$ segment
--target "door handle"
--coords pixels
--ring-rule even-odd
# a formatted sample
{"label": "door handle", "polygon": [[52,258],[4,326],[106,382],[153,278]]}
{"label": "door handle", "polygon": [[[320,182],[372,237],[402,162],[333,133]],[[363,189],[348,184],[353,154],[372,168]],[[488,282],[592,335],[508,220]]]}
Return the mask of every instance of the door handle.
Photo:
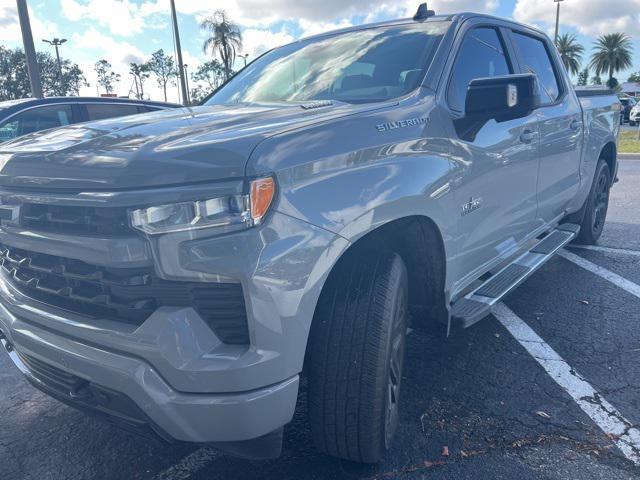
{"label": "door handle", "polygon": [[569,128],[572,130],[576,131],[580,129],[583,123],[577,120],[574,120],[570,123]]}
{"label": "door handle", "polygon": [[532,143],[535,139],[535,133],[530,130],[526,130],[521,134],[520,139],[522,143],[528,144]]}

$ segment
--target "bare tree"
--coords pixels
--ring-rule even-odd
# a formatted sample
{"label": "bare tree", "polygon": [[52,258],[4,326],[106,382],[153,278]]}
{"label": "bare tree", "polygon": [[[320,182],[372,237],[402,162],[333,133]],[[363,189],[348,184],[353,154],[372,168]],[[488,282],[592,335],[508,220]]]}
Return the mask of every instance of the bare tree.
{"label": "bare tree", "polygon": [[130,65],[130,73],[134,76],[134,80],[136,83],[136,90],[138,99],[142,100],[144,97],[144,84],[146,80],[150,78],[151,73],[151,69],[149,63],[142,63],[140,64],[133,62]]}
{"label": "bare tree", "polygon": [[149,66],[150,70],[156,75],[158,84],[163,90],[165,103],[167,100],[167,88],[169,84],[175,85],[175,79],[177,75],[177,71],[175,62],[172,56],[166,55],[162,49],[152,53],[152,57]]}
{"label": "bare tree", "polygon": [[121,75],[112,71],[112,66],[106,59],[102,59],[95,63],[95,70],[98,78],[97,80],[98,84],[102,86],[105,90],[107,94],[112,94],[114,90],[114,86],[120,81]]}

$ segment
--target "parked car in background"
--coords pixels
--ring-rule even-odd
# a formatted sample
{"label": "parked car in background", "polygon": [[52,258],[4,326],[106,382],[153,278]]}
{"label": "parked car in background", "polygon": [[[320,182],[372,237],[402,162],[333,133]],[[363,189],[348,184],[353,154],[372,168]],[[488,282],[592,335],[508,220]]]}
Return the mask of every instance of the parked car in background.
{"label": "parked car in background", "polygon": [[640,104],[636,103],[636,105],[631,109],[629,119],[629,124],[632,126],[637,126],[640,122]]}
{"label": "parked car in background", "polygon": [[84,122],[131,115],[179,107],[179,105],[159,102],[116,98],[64,97],[52,97],[54,98],[34,99],[30,98],[0,102],[0,143],[31,133]]}
{"label": "parked car in background", "polygon": [[625,96],[619,96],[620,103],[622,104],[622,114],[620,120],[622,124],[627,123],[631,121],[630,117],[632,109],[637,105],[637,101],[633,98],[629,96],[623,95]]}

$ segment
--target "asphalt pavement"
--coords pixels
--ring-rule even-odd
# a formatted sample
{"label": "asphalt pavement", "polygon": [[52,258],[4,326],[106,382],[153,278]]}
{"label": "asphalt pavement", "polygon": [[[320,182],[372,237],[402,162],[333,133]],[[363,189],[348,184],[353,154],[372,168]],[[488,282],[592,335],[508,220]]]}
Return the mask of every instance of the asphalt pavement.
{"label": "asphalt pavement", "polygon": [[188,445],[168,446],[105,425],[49,398],[32,388],[11,364],[5,352],[0,352],[0,479],[142,479],[165,480],[204,479],[435,479],[509,479],[530,480],[640,479],[640,373],[640,160],[621,160],[619,181],[612,193],[608,225],[596,249],[568,248],[567,253],[552,260],[501,304],[494,315],[468,330],[456,332],[449,339],[416,330],[409,335],[400,429],[394,446],[381,465],[359,466],[318,454],[312,445],[306,421],[303,383],[296,418],[286,429],[283,457],[269,462],[252,462],[223,455],[212,449]]}

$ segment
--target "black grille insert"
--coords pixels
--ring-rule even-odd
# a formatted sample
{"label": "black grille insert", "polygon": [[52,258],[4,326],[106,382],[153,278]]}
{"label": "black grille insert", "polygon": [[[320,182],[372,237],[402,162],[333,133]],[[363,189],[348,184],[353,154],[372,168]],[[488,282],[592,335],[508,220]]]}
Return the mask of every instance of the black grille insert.
{"label": "black grille insert", "polygon": [[249,344],[248,326],[242,286],[238,284],[177,282],[159,279],[151,270],[131,269],[116,269],[94,266],[80,261],[7,247],[0,244],[0,275],[23,294],[40,302],[91,318],[108,318],[140,326],[159,306],[192,306],[225,344]]}
{"label": "black grille insert", "polygon": [[127,210],[123,208],[91,207],[66,206],[37,204],[23,204],[21,208],[21,215],[20,222],[21,226],[38,231],[42,231],[75,235],[81,235],[122,236],[131,235],[132,231],[129,225]]}

